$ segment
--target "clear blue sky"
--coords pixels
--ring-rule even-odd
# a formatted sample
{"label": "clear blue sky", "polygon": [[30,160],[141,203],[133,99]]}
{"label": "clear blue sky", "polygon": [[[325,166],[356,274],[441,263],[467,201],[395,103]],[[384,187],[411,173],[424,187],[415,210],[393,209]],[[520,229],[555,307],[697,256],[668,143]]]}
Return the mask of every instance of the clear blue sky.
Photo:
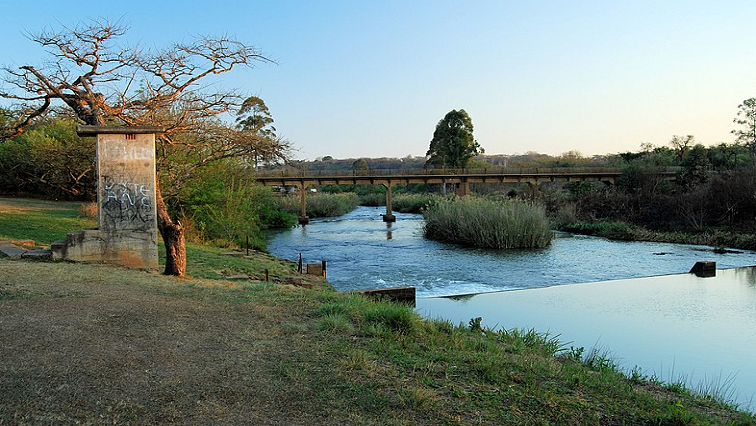
{"label": "clear blue sky", "polygon": [[637,150],[641,143],[666,144],[672,136],[692,134],[705,145],[732,141],[733,120],[739,103],[756,94],[756,0],[683,1],[597,1],[357,1],[148,1],[106,2],[41,0],[4,6],[0,63],[7,65],[37,64],[45,58],[44,51],[25,38],[24,32],[68,26],[93,18],[119,19],[130,25],[129,42],[158,47],[196,35],[230,35],[254,46],[279,63],[226,73],[218,85],[263,97],[273,115],[279,133],[295,143],[298,158],[424,155],[437,122],[451,109],[465,108],[474,120],[476,138],[489,154],[510,154],[531,151],[556,154],[575,149],[586,155]]}

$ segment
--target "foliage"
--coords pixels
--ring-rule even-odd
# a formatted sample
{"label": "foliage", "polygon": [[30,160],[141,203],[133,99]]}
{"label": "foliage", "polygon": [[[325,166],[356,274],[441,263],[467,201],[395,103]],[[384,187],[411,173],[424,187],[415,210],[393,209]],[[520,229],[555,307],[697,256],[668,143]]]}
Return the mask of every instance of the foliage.
{"label": "foliage", "polygon": [[352,169],[355,173],[359,174],[363,174],[368,172],[369,170],[369,165],[365,158],[361,158],[356,160],[355,160],[352,165]]}
{"label": "foliage", "polygon": [[278,211],[275,197],[268,187],[255,186],[253,173],[249,170],[236,166],[232,163],[226,162],[204,168],[182,187],[182,191],[172,205],[179,217],[183,217],[189,230],[189,236],[196,241],[211,241],[217,244],[243,246],[246,242],[246,238],[250,237],[250,242],[256,249],[264,249],[265,245],[261,231],[268,228],[293,226],[296,220],[295,216]]}
{"label": "foliage", "polygon": [[738,107],[737,117],[732,121],[742,128],[733,130],[732,132],[736,137],[736,142],[742,143],[750,149],[752,156],[756,157],[756,98],[750,98],[743,101]]}
{"label": "foliage", "polygon": [[93,140],[78,138],[75,128],[76,123],[73,119],[62,116],[49,115],[38,120],[24,133],[0,145],[0,191],[8,193],[20,193],[49,198],[90,199],[94,198],[95,184],[94,161],[95,149]]}
{"label": "foliage", "polygon": [[465,168],[470,160],[484,151],[473,136],[473,127],[472,120],[464,109],[450,111],[437,125],[426,155],[428,159],[427,163],[439,168],[449,168],[458,169]]}
{"label": "foliage", "polygon": [[442,196],[433,194],[401,194],[393,198],[393,210],[403,213],[420,213],[447,198]]}
{"label": "foliage", "polygon": [[[351,193],[339,194],[316,193],[306,196],[306,208],[307,216],[312,218],[341,216],[355,209],[359,204],[359,199],[356,194]],[[282,197],[279,201],[281,210],[297,214],[301,214],[301,199],[299,194]]]}
{"label": "foliage", "polygon": [[547,246],[551,242],[552,234],[542,206],[519,201],[498,202],[472,198],[444,201],[436,204],[424,212],[425,223],[425,234],[428,238],[476,247],[500,249],[519,248],[539,248]]}

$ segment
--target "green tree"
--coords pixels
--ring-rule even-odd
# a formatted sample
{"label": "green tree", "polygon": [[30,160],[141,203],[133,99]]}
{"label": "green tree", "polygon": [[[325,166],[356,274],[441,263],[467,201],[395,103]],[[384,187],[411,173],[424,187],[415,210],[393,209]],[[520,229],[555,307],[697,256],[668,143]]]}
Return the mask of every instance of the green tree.
{"label": "green tree", "polygon": [[368,172],[369,170],[369,165],[367,161],[363,158],[362,158],[355,160],[352,164],[352,171],[358,174],[364,174]]}
{"label": "green tree", "polygon": [[69,117],[50,114],[36,120],[24,133],[0,145],[0,190],[21,192],[57,198],[91,199],[94,194],[94,160],[95,152],[94,141],[90,138],[80,138],[76,133],[76,121]]}
{"label": "green tree", "polygon": [[429,149],[426,154],[428,158],[427,163],[435,167],[444,168],[465,168],[470,160],[475,156],[485,152],[473,137],[473,127],[472,120],[464,109],[450,111],[437,125]]}
{"label": "green tree", "polygon": [[737,117],[732,121],[742,127],[739,129],[732,130],[732,133],[736,135],[736,142],[742,143],[750,149],[752,155],[756,160],[756,98],[750,98],[743,101],[738,107]]}
{"label": "green tree", "polygon": [[272,125],[274,121],[264,101],[260,98],[256,96],[249,96],[242,104],[237,113],[236,123],[240,129],[253,132],[259,135],[275,138],[276,129]]}

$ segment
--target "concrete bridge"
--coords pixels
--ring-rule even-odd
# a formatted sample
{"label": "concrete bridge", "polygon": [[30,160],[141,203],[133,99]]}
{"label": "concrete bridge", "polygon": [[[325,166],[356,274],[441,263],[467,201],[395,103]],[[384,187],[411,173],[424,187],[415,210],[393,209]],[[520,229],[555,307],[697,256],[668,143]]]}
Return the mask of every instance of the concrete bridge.
{"label": "concrete bridge", "polygon": [[[470,183],[524,183],[535,186],[548,182],[566,182],[597,181],[612,185],[623,172],[622,168],[593,168],[513,168],[469,169],[418,169],[398,170],[380,169],[363,171],[339,170],[306,171],[294,170],[259,171],[256,178],[258,183],[268,186],[293,186],[299,188],[301,196],[302,213],[299,223],[307,223],[305,194],[308,187],[314,185],[383,185],[386,189],[386,214],[382,216],[385,222],[392,222],[396,220],[392,212],[392,186],[400,184],[458,184],[457,195],[462,196],[470,195]],[[674,180],[680,168],[662,168],[645,171],[664,179]]]}

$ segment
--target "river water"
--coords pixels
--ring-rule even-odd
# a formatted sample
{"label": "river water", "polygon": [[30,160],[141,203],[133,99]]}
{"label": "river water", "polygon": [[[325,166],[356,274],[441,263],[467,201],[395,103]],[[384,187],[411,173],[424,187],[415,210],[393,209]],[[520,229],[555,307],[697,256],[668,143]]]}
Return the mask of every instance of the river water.
{"label": "river water", "polygon": [[756,294],[756,270],[750,268],[719,270],[716,278],[698,278],[687,272],[696,261],[715,261],[719,269],[739,268],[756,264],[756,252],[714,254],[709,247],[661,243],[611,241],[601,238],[559,233],[548,248],[537,250],[514,250],[504,251],[473,249],[427,240],[422,236],[423,220],[421,215],[397,213],[397,223],[387,224],[382,221],[380,208],[361,207],[339,218],[315,219],[309,225],[271,234],[267,247],[273,255],[294,260],[301,254],[305,263],[327,261],[329,282],[339,291],[402,286],[415,286],[418,294],[417,310],[425,316],[445,318],[455,323],[467,323],[471,318],[482,317],[485,327],[531,328],[560,335],[560,340],[575,347],[596,348],[607,353],[625,369],[639,367],[646,375],[654,375],[666,381],[682,381],[694,388],[702,387],[721,392],[744,407],[756,408],[753,401],[756,390]]}
{"label": "river water", "polygon": [[404,286],[416,286],[418,297],[446,296],[600,281],[687,272],[699,260],[716,261],[719,269],[756,265],[756,252],[716,254],[707,247],[661,243],[611,241],[601,238],[559,233],[548,248],[537,250],[492,250],[464,248],[423,238],[423,219],[421,215],[395,213],[398,221],[390,225],[382,222],[382,208],[360,207],[349,214],[335,218],[311,220],[310,225],[272,234],[268,244],[269,251],[279,257],[296,260],[301,252],[305,262],[327,261],[328,281],[339,291]]}

